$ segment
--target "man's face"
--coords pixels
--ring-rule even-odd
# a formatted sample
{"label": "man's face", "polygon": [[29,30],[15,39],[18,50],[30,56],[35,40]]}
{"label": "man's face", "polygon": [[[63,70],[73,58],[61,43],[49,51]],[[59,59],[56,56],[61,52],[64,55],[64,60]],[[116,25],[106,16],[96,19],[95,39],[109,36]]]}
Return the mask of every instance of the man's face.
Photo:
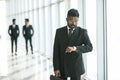
{"label": "man's face", "polygon": [[25,25],[26,25],[30,22],[27,21],[25,21]]}
{"label": "man's face", "polygon": [[13,24],[16,24],[16,21],[13,21]]}
{"label": "man's face", "polygon": [[76,27],[79,19],[79,17],[73,17],[71,16],[66,18],[67,22],[67,25],[71,28],[72,28]]}

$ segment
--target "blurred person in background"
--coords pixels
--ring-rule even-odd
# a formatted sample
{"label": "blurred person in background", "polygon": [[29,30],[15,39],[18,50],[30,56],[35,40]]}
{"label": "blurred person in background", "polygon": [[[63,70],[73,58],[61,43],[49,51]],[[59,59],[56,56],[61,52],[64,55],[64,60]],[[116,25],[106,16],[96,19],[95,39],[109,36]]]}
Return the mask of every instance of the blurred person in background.
{"label": "blurred person in background", "polygon": [[32,25],[29,24],[29,19],[25,19],[25,25],[23,27],[23,31],[22,32],[25,39],[26,47],[26,55],[28,55],[28,41],[30,42],[31,50],[32,55],[33,53],[33,48],[32,41],[32,37],[34,34],[34,30],[32,26]]}
{"label": "blurred person in background", "polygon": [[13,19],[12,21],[12,25],[9,26],[8,33],[10,35],[11,39],[11,49],[12,55],[13,57],[13,51],[14,53],[13,49],[14,44],[15,42],[15,54],[17,57],[17,40],[20,33],[19,28],[19,27],[16,23],[16,19]]}

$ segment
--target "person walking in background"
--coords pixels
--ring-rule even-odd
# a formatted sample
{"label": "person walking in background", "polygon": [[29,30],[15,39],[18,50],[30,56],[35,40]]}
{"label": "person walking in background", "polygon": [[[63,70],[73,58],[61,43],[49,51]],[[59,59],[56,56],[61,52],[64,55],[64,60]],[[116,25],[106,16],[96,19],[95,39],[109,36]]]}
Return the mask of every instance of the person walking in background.
{"label": "person walking in background", "polygon": [[33,48],[32,41],[32,37],[34,34],[34,30],[32,26],[32,25],[29,24],[29,19],[25,19],[25,26],[24,24],[22,32],[25,39],[26,47],[26,56],[28,53],[28,41],[30,42],[31,50],[32,55],[33,53]]}
{"label": "person walking in background", "polygon": [[13,47],[15,41],[15,54],[17,57],[17,39],[19,35],[20,31],[19,32],[19,27],[16,23],[16,19],[13,19],[12,21],[12,25],[9,26],[8,33],[10,35],[11,39],[11,47],[12,57],[13,55]]}
{"label": "person walking in background", "polygon": [[87,33],[87,30],[82,28],[78,26],[77,25],[79,18],[79,14],[77,10],[75,9],[70,9],[67,14],[67,19],[66,17],[67,25],[68,26],[65,26],[56,30],[55,40],[54,43],[53,58],[53,62],[54,72],[56,77],[59,76],[64,80],[67,80],[67,77],[70,77],[71,79],[72,80],[81,80],[81,76],[84,72],[85,74],[84,66],[83,62],[82,53],[84,53],[92,51],[93,48],[91,42]]}

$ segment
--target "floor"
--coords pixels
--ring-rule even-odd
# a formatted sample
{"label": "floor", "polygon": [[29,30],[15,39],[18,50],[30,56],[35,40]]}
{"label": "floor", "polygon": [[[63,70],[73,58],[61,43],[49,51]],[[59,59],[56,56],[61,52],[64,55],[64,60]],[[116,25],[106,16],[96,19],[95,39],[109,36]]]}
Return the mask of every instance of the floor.
{"label": "floor", "polygon": [[17,56],[14,55],[13,57],[9,51],[10,55],[9,53],[7,60],[8,66],[8,72],[7,76],[2,76],[1,75],[0,80],[42,80],[46,79],[44,80],[49,80],[50,73],[51,74],[53,74],[52,60],[44,55],[39,53],[40,52],[34,52],[33,56],[29,51],[28,55],[26,55],[25,51],[21,49],[21,50],[18,51]]}

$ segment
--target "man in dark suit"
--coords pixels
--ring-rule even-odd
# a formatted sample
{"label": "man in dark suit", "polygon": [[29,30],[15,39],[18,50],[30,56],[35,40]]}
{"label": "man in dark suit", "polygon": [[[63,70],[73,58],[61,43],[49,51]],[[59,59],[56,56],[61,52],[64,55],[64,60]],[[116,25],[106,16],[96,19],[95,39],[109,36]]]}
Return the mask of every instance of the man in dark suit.
{"label": "man in dark suit", "polygon": [[75,9],[70,9],[67,14],[67,19],[66,17],[67,25],[67,26],[60,28],[56,30],[56,34],[54,43],[53,58],[53,63],[55,76],[60,76],[63,80],[67,80],[67,77],[70,77],[71,79],[72,80],[79,80],[81,79],[81,75],[85,72],[84,67],[82,55],[82,53],[84,53],[92,51],[93,48],[91,42],[87,33],[87,30],[82,28],[78,26],[77,25],[79,17],[79,14],[77,10]]}
{"label": "man in dark suit", "polygon": [[31,52],[33,55],[33,50],[32,41],[32,37],[34,33],[34,29],[33,29],[32,25],[29,24],[29,19],[25,19],[25,25],[23,27],[23,31],[22,32],[25,39],[26,45],[26,56],[28,53],[28,40],[29,40],[31,48]]}
{"label": "man in dark suit", "polygon": [[13,44],[15,41],[15,55],[17,55],[17,39],[19,35],[20,31],[19,32],[19,27],[16,23],[16,19],[13,19],[12,22],[13,24],[9,26],[8,33],[10,35],[11,39],[11,47],[12,57],[13,55]]}

